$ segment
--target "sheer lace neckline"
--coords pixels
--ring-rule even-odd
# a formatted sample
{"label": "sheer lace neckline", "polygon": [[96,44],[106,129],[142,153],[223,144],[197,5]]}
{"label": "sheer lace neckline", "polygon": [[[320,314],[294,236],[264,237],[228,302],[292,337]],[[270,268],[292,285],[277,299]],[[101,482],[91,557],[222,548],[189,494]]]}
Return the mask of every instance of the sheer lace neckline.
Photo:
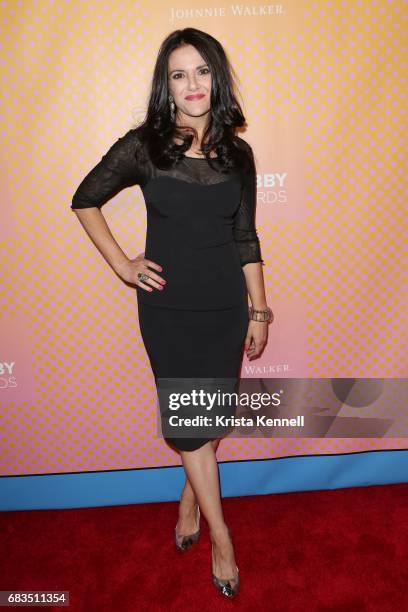
{"label": "sheer lace neckline", "polygon": [[[208,159],[205,157],[195,157],[189,156],[184,154],[184,157],[188,159],[206,160]],[[218,159],[218,155],[217,157],[213,157],[209,159]]]}

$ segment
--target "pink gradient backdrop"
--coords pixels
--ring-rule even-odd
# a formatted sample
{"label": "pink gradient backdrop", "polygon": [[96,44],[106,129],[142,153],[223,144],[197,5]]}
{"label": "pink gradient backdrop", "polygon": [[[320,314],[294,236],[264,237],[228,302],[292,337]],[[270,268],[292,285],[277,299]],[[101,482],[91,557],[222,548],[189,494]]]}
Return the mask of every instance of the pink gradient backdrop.
{"label": "pink gradient backdrop", "polygon": [[[406,185],[403,148],[406,130],[406,68],[402,24],[408,8],[398,0],[386,2],[282,2],[280,13],[260,14],[236,15],[228,4],[221,16],[173,15],[174,4],[125,1],[43,2],[11,3],[1,2],[2,38],[2,217],[0,240],[2,269],[0,362],[14,362],[14,385],[3,375],[0,391],[1,475],[32,474],[179,465],[181,459],[156,435],[156,398],[153,378],[138,326],[135,293],[113,273],[86,235],[69,206],[77,185],[115,140],[143,117],[152,70],[160,42],[171,30],[191,26],[210,32],[223,43],[239,76],[248,130],[243,136],[255,149],[258,177],[257,225],[266,264],[264,271],[269,303],[276,314],[263,357],[250,363],[244,356],[243,377],[406,377],[406,246],[403,204]],[[406,439],[224,439],[217,454],[220,461],[407,447]],[[102,209],[115,236],[129,257],[143,251],[146,220],[141,189],[134,187],[120,193]],[[200,2],[189,2],[190,9],[203,7]]]}

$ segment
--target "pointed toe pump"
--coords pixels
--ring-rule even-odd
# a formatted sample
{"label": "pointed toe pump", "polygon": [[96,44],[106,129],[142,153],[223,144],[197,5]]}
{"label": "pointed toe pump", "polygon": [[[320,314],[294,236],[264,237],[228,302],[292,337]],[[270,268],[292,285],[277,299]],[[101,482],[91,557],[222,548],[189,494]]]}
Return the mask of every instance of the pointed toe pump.
{"label": "pointed toe pump", "polygon": [[237,576],[233,578],[225,579],[221,579],[216,576],[212,573],[213,582],[219,593],[223,596],[228,598],[232,598],[236,596],[238,592],[240,583],[239,573],[239,569],[236,565]]}
{"label": "pointed toe pump", "polygon": [[[197,531],[192,534],[186,535],[182,535],[177,533],[177,524],[175,530],[175,540],[176,548],[181,551],[185,551],[191,548],[198,540],[200,536],[200,526]],[[200,509],[197,505],[197,524],[199,527],[200,515]]]}
{"label": "pointed toe pump", "polygon": [[[235,597],[238,593],[240,585],[240,580],[239,569],[236,565],[236,576],[226,579],[222,579],[218,577],[214,573],[214,569],[212,572],[212,580],[217,590],[222,596],[227,598],[231,598]],[[214,567],[214,546],[213,544],[211,549],[212,553],[212,557],[213,569]],[[231,539],[231,532],[229,528],[228,530],[229,535]]]}

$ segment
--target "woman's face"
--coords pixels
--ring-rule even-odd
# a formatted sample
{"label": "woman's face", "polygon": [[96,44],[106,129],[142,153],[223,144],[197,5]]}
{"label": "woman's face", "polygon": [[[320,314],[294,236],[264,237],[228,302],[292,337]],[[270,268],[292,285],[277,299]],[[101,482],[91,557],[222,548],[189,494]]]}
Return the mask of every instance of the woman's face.
{"label": "woman's face", "polygon": [[210,70],[205,61],[194,46],[190,45],[186,45],[176,49],[170,54],[168,62],[168,82],[169,90],[173,97],[175,102],[177,115],[183,120],[183,114],[189,117],[199,117],[208,113],[210,109],[211,91],[211,75]]}

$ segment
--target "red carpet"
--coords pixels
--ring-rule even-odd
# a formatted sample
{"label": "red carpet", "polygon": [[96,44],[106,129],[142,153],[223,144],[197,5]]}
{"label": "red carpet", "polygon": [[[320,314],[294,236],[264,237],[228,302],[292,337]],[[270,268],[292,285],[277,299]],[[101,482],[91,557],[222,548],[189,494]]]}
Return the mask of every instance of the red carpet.
{"label": "red carpet", "polygon": [[402,611],[408,609],[407,484],[222,499],[225,516],[232,533],[241,579],[241,592],[235,600],[224,601],[210,581],[210,547],[207,524],[202,516],[202,537],[194,548],[184,553],[177,552],[173,543],[173,531],[177,518],[176,502],[86,509],[8,512],[0,513],[1,549],[0,590],[70,590],[70,610],[87,612],[157,610],[199,611],[229,609],[295,612],[313,611],[324,612]]}

